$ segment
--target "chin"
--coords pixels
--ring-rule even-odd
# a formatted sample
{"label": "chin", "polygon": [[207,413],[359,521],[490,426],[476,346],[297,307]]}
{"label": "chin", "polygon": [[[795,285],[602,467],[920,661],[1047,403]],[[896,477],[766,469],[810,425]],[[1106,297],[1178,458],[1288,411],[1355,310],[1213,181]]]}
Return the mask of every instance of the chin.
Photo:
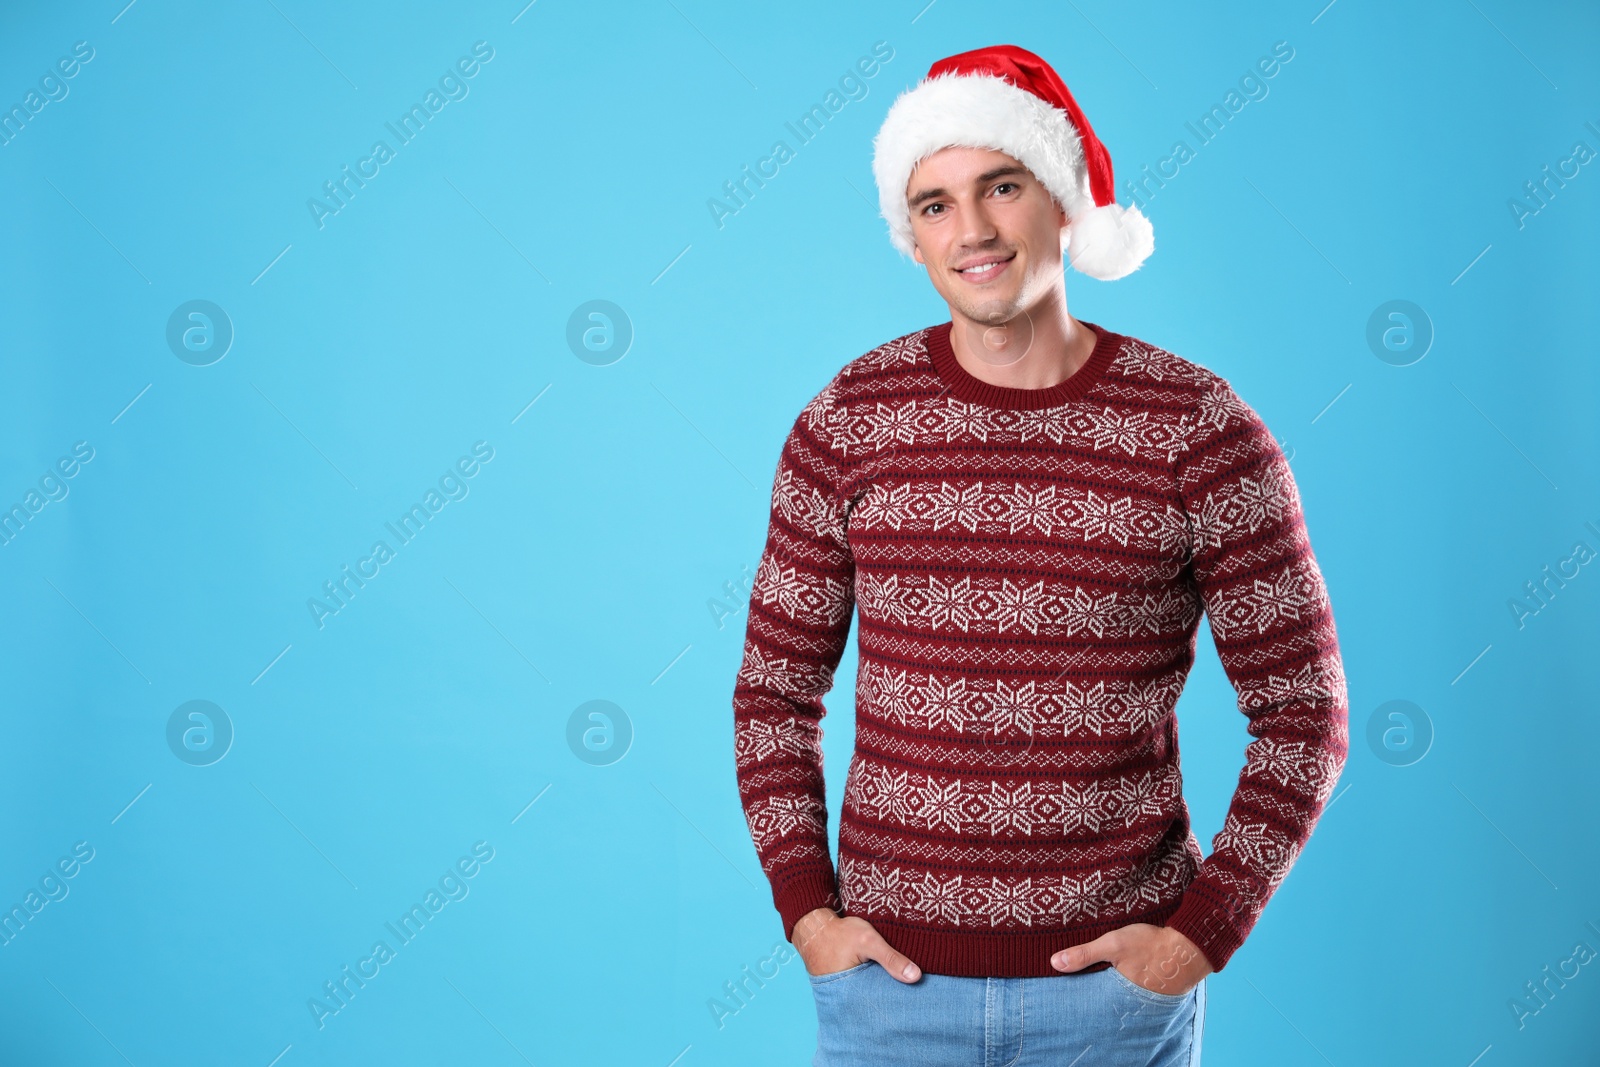
{"label": "chin", "polygon": [[969,300],[960,305],[963,314],[970,320],[989,326],[1002,325],[1020,316],[1023,312],[1015,300],[999,296],[979,302],[975,305]]}

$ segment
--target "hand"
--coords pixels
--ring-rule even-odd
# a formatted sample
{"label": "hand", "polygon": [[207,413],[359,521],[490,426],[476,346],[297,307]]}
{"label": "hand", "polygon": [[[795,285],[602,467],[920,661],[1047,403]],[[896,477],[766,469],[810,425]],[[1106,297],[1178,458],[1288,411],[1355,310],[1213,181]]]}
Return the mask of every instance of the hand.
{"label": "hand", "polygon": [[1144,923],[1134,923],[1113,930],[1092,941],[1055,953],[1050,962],[1060,971],[1074,971],[1099,961],[1109,961],[1129,980],[1149,990],[1175,996],[1188,992],[1213,970],[1205,956],[1186,936],[1171,928]]}
{"label": "hand", "polygon": [[860,917],[840,916],[829,908],[817,908],[796,922],[793,932],[793,944],[800,953],[810,975],[818,975],[836,973],[870,960],[875,961],[897,979],[908,984],[916,982],[921,976],[921,970],[909,958],[892,948],[870,923]]}

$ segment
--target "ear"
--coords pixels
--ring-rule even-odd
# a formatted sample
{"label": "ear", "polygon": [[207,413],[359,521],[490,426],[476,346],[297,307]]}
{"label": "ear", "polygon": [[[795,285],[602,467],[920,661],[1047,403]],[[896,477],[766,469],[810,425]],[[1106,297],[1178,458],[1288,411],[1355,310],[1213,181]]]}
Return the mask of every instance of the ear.
{"label": "ear", "polygon": [[912,254],[916,263],[920,265],[925,265],[925,261],[920,250],[920,246],[914,243],[913,244]]}

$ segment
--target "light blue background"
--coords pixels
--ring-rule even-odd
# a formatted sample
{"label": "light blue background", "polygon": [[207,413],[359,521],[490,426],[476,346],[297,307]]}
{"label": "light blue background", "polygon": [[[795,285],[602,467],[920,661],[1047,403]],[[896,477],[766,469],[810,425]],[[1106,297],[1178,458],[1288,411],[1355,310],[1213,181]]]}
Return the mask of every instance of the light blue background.
{"label": "light blue background", "polygon": [[[1599,16],[1591,3],[1137,4],[717,4],[702,0],[367,5],[109,0],[0,14],[0,105],[11,107],[80,39],[95,56],[0,152],[0,503],[9,509],[78,440],[95,456],[0,553],[5,751],[0,902],[9,908],[81,840],[95,856],[0,954],[0,1063],[48,1064],[809,1063],[816,1019],[797,957],[718,1025],[709,1003],[782,939],[734,787],[731,699],[746,617],[737,596],[759,558],[777,451],[797,412],[845,362],[886,340],[949,317],[922,270],[896,254],[877,215],[870,142],[891,100],[941,56],[996,42],[1020,43],[1057,66],[1127,178],[1157,161],[1280,40],[1295,56],[1147,205],[1158,248],[1143,270],[1111,284],[1067,276],[1073,314],[1173,350],[1226,376],[1290,449],[1316,553],[1331,590],[1351,692],[1351,756],[1335,800],[1250,939],[1210,986],[1207,1064],[1584,1064],[1600,1056],[1600,963],[1590,963],[1520,1028],[1509,1003],[1582,942],[1600,950],[1595,649],[1600,630],[1600,564],[1589,563],[1519,629],[1508,603],[1582,542],[1600,551],[1595,304],[1598,164],[1590,163],[1519,229],[1507,202],[1581,141],[1600,151]],[[1249,740],[1208,636],[1180,707],[1187,798],[1208,852]],[[305,605],[480,440],[495,458],[321,630]],[[495,858],[321,1030],[307,1005],[479,840]],[[306,205],[480,39],[495,57],[320,230]],[[237,336],[219,363],[192,367],[166,346],[168,316],[194,298],[224,307]],[[222,706],[237,734],[219,763],[191,767],[167,747],[168,716],[194,698]],[[1423,360],[1394,367],[1367,347],[1368,317],[1393,298],[1421,305],[1436,336]],[[568,316],[595,298],[623,307],[636,335],[620,362],[591,366],[566,345]],[[635,734],[621,761],[592,767],[567,745],[568,717],[596,698],[622,707]],[[1391,767],[1367,743],[1368,720],[1396,698],[1421,706],[1436,736],[1420,763]],[[881,40],[894,56],[809,145],[785,131]],[[830,697],[826,750],[834,817],[852,742],[853,644]],[[783,138],[796,156],[720,229],[706,203]]]}

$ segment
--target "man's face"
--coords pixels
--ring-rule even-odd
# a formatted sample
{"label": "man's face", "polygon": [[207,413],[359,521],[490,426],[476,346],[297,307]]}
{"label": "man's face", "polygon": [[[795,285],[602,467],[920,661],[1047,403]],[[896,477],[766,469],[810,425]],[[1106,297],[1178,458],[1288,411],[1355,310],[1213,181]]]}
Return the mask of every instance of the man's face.
{"label": "man's face", "polygon": [[[915,260],[927,268],[931,282],[952,309],[977,324],[1005,323],[1034,307],[1057,290],[1063,273],[1062,232],[1067,216],[1036,177],[1009,154],[988,149],[952,145],[922,160],[912,172],[907,189]],[[962,269],[994,263],[985,270]]]}

